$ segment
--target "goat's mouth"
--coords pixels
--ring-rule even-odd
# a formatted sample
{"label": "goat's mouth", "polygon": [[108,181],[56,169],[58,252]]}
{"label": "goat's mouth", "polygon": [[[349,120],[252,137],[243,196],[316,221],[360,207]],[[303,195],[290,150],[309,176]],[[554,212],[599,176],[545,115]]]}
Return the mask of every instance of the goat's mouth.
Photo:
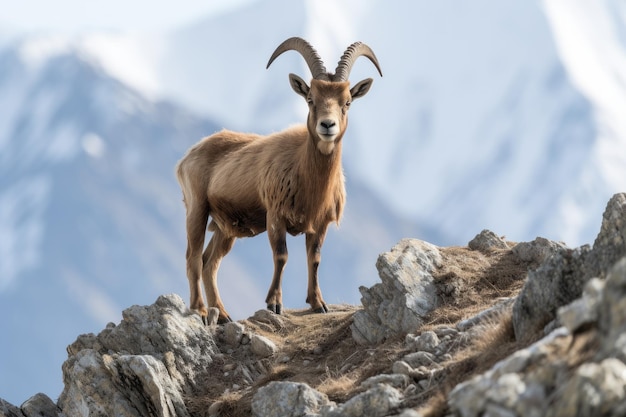
{"label": "goat's mouth", "polygon": [[336,138],[337,134],[321,133],[318,132],[318,135],[321,141],[326,142],[333,142]]}

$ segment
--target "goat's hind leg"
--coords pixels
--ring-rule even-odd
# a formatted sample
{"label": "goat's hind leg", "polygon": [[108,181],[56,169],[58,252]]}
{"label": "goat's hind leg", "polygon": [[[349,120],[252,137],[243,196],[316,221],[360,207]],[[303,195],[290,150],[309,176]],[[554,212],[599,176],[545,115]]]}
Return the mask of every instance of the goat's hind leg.
{"label": "goat's hind leg", "polygon": [[201,316],[205,323],[207,319],[208,311],[204,302],[200,283],[203,266],[202,253],[206,231],[209,211],[208,205],[204,205],[199,207],[192,207],[187,209],[186,224],[188,245],[186,253],[187,273],[190,291],[190,308]]}
{"label": "goat's hind leg", "polygon": [[202,257],[203,265],[202,276],[207,297],[209,307],[215,307],[219,309],[219,314],[218,323],[221,324],[232,321],[224,306],[220,296],[217,284],[217,273],[223,257],[232,249],[235,239],[234,237],[229,237],[213,223],[209,229],[214,231],[211,239]]}

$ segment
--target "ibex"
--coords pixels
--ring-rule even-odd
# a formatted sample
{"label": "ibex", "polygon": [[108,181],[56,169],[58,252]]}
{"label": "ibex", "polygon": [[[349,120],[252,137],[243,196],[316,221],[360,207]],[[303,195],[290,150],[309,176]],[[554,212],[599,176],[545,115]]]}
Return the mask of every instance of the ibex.
{"label": "ibex", "polygon": [[[267,230],[273,255],[274,271],[271,285],[265,301],[268,309],[280,315],[282,310],[282,275],[288,257],[286,233],[293,235],[305,234],[308,269],[308,287],[306,301],[316,313],[328,312],[328,308],[322,297],[318,281],[321,248],[324,241],[328,225],[341,219],[345,198],[344,178],[341,162],[342,141],[347,125],[347,114],[353,100],[365,96],[374,81],[370,78],[360,81],[351,88],[348,78],[355,60],[361,56],[367,57],[382,75],[376,56],[368,46],[359,42],[350,45],[340,59],[334,74],[328,72],[315,49],[305,40],[296,37],[285,40],[272,54],[266,68],[284,51],[295,50],[303,56],[312,74],[311,86],[295,74],[288,74],[291,88],[306,100],[309,110],[306,124],[265,136],[224,130],[203,139],[191,148],[177,165],[177,178],[181,186],[186,210],[186,226],[188,242],[186,256],[190,295],[190,307],[206,321],[208,311],[203,300],[200,283],[202,277],[209,307],[219,308],[219,323],[231,321],[220,297],[217,285],[217,272],[222,259],[231,249],[236,238],[254,236]],[[203,253],[204,240],[209,216],[208,230],[212,232],[211,240]]]}

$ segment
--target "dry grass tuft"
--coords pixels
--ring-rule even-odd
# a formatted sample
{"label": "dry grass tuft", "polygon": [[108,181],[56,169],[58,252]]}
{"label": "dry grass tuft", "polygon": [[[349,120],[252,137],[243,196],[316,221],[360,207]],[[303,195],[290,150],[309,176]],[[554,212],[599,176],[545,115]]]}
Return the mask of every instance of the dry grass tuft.
{"label": "dry grass tuft", "polygon": [[522,287],[531,263],[522,262],[509,250],[494,250],[488,253],[470,250],[466,247],[449,247],[440,249],[444,265],[433,273],[438,290],[443,305],[432,312],[428,320],[428,325],[434,326],[445,325],[455,325],[458,321],[471,317],[493,305],[498,299],[515,296]]}

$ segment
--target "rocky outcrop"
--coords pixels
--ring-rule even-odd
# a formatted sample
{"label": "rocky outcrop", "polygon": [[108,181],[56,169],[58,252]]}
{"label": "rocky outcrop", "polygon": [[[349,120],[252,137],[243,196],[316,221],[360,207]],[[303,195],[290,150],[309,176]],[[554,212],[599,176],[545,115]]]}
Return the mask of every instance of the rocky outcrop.
{"label": "rocky outcrop", "polygon": [[379,343],[389,337],[407,333],[421,326],[426,315],[436,307],[439,301],[436,286],[434,285],[432,273],[435,268],[441,265],[441,256],[437,247],[429,243],[413,239],[403,239],[391,251],[380,255],[376,265],[382,282],[370,288],[361,287],[363,310],[356,313],[352,327],[353,338],[359,343],[365,344]]}
{"label": "rocky outcrop", "polygon": [[209,377],[207,371],[217,350],[213,335],[202,323],[198,316],[191,314],[180,297],[173,295],[161,296],[152,306],[134,306],[124,311],[121,323],[116,326],[111,324],[98,335],[89,334],[80,336],[68,349],[69,356],[63,367],[65,387],[59,399],[58,405],[66,415],[79,416],[105,415],[128,416],[150,415],[161,416],[189,416],[183,397],[197,393],[204,379]]}
{"label": "rocky outcrop", "polygon": [[[584,285],[593,277],[604,277],[617,260],[626,255],[626,194],[617,194],[611,198],[603,215],[602,226],[592,249],[586,245],[576,249],[560,248],[557,253],[550,257],[537,269],[529,273],[526,283],[515,303],[513,311],[515,333],[518,340],[530,339],[556,318],[558,308],[570,303],[581,296]],[[543,244],[544,248],[555,247]]]}
{"label": "rocky outcrop", "polygon": [[[98,334],[81,335],[68,348],[68,358],[63,367],[65,388],[57,402],[39,393],[18,407],[0,399],[0,417],[135,416],[319,416],[420,416],[435,393],[441,393],[439,407],[429,409],[429,415],[443,417],[505,416],[626,416],[626,199],[626,195],[618,194],[609,201],[595,245],[573,248],[541,238],[513,245],[489,231],[481,231],[467,248],[440,248],[420,240],[406,239],[378,258],[377,267],[382,283],[361,290],[363,307],[359,310],[350,309],[323,322],[301,313],[279,316],[264,310],[241,322],[207,326],[188,310],[178,295],[160,296],[153,305],[128,307],[119,325],[110,324]],[[502,280],[516,291],[494,297],[489,290],[498,290]],[[483,304],[481,310],[462,301],[473,293]],[[337,324],[335,335],[325,327]],[[455,310],[464,308],[464,315],[455,315]],[[237,409],[237,401],[246,403]]]}
{"label": "rocky outcrop", "polygon": [[626,413],[626,323],[626,260],[625,256],[608,271],[606,281],[594,279],[586,286],[584,298],[560,309],[559,314],[568,327],[559,327],[526,349],[519,350],[486,372],[456,386],[449,396],[450,416],[470,417],[488,415],[543,416],[563,417],[604,416],[620,416]]}

